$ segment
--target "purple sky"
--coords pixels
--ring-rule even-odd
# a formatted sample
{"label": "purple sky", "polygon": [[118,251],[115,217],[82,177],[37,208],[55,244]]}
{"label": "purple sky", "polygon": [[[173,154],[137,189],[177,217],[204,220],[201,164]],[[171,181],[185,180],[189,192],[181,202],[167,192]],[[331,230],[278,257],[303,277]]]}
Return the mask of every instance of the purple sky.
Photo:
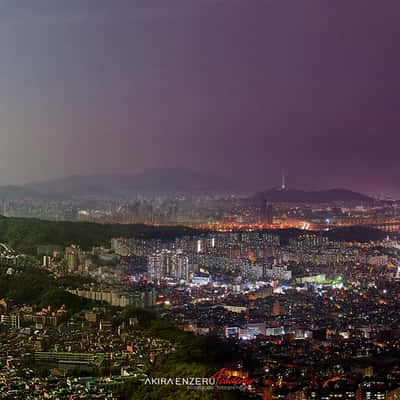
{"label": "purple sky", "polygon": [[321,187],[343,186],[365,191],[385,191],[400,194],[399,146],[400,142],[400,53],[398,49],[400,34],[400,4],[398,0],[142,0],[68,0],[0,1],[0,183],[18,183],[74,174],[110,173],[135,173],[153,167],[182,167],[262,182],[266,186],[277,183],[280,170],[285,169],[293,186]]}

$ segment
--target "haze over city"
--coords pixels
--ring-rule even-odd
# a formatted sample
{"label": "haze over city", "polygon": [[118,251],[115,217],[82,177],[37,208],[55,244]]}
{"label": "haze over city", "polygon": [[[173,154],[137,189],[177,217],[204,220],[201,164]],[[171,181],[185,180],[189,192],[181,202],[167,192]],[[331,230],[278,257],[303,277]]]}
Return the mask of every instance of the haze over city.
{"label": "haze over city", "polygon": [[229,1],[205,0],[135,1],[112,2],[102,0],[57,2],[45,0],[32,1],[0,2],[0,184],[18,184],[72,175],[136,173],[153,168],[176,167],[215,174],[268,187],[278,183],[282,168],[287,172],[291,186],[311,188],[328,187],[345,187],[369,193],[400,194],[397,150],[399,143],[399,77],[400,57],[394,39],[400,35],[399,2],[331,1]]}

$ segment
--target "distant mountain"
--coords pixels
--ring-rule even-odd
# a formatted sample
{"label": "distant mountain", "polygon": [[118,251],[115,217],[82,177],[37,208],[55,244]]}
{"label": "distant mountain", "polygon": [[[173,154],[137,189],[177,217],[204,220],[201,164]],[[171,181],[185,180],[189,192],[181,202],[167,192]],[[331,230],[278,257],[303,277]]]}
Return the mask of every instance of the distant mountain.
{"label": "distant mountain", "polygon": [[375,200],[370,197],[363,194],[344,189],[334,189],[315,191],[307,191],[291,189],[285,190],[274,188],[272,189],[258,193],[251,198],[254,200],[259,200],[264,199],[273,202],[302,203],[314,203],[341,202],[348,202],[364,204],[373,202]]}
{"label": "distant mountain", "polygon": [[133,175],[104,175],[74,176],[38,183],[25,185],[24,188],[42,194],[47,195],[51,194],[71,196],[94,195],[147,194],[198,193],[220,193],[235,190],[234,182],[208,173],[188,171],[181,169],[153,169],[142,173]]}
{"label": "distant mountain", "polygon": [[[243,179],[227,179],[211,173],[190,171],[176,168],[168,169],[153,169],[137,174],[71,176],[47,181],[19,186],[0,186],[0,199],[31,198],[69,199],[88,196],[101,197],[113,197],[140,194],[147,195],[194,194],[252,193],[255,189],[255,185]],[[365,195],[344,189],[336,189],[316,191],[293,190],[295,189],[283,190],[274,188],[256,194],[248,199],[257,201],[264,198],[272,202],[308,203],[320,203],[336,201],[370,203],[373,199]]]}
{"label": "distant mountain", "polygon": [[0,186],[0,199],[6,199],[11,200],[25,198],[34,198],[32,199],[41,198],[49,197],[31,188],[23,186],[7,185],[5,186]]}

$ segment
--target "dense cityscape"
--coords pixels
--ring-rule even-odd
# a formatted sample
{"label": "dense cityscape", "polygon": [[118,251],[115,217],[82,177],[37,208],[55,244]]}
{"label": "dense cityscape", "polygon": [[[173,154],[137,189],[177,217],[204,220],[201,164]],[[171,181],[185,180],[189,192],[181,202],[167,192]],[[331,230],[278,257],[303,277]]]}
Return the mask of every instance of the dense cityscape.
{"label": "dense cityscape", "polygon": [[330,0],[13,0],[0,3],[0,400],[400,400],[400,104],[399,1]]}
{"label": "dense cityscape", "polygon": [[[396,399],[400,394],[400,329],[398,313],[400,297],[400,236],[390,227],[386,233],[359,222],[363,220],[385,223],[395,216],[396,204],[375,199],[372,203],[336,202],[312,205],[262,202],[257,218],[245,229],[241,226],[225,224],[217,229],[192,230],[188,233],[177,231],[169,236],[135,237],[125,233],[88,248],[82,248],[78,240],[65,246],[62,242],[37,243],[33,254],[22,254],[4,242],[1,255],[3,298],[1,305],[2,360],[0,397],[5,398],[109,398],[124,399],[142,395],[167,396],[174,387],[170,385],[148,386],[146,380],[158,375],[181,350],[183,337],[213,338],[228,353],[207,365],[198,378],[208,378],[222,369],[228,384],[200,385],[191,390],[189,385],[183,385],[189,396],[276,399]],[[326,215],[324,229],[313,231],[310,226],[316,219],[310,219],[309,226],[285,229],[280,225],[291,224],[295,213],[305,217],[312,214]],[[42,279],[54,281],[55,287],[38,298],[25,287],[24,274]],[[168,369],[168,377],[189,378],[195,370],[181,358],[173,362],[186,368]],[[157,324],[171,324],[168,329],[179,333],[168,335]],[[338,222],[346,214],[346,224]],[[158,226],[155,232],[166,228]],[[78,227],[83,222],[73,222]],[[240,384],[231,379],[241,379]]]}

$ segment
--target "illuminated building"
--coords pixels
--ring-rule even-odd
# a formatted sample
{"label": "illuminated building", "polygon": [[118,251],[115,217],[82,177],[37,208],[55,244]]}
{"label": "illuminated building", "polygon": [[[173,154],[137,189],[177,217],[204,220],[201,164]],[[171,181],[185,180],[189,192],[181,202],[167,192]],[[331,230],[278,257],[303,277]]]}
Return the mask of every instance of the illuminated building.
{"label": "illuminated building", "polygon": [[70,272],[76,272],[79,266],[79,262],[80,248],[77,246],[72,245],[72,246],[67,247],[65,250],[65,258],[67,263],[68,271]]}
{"label": "illuminated building", "polygon": [[181,252],[183,251],[181,250],[177,250],[177,251],[172,257],[172,265],[171,276],[177,279],[182,280],[188,281],[189,279],[189,258]]}
{"label": "illuminated building", "polygon": [[157,280],[170,274],[172,264],[171,259],[172,254],[171,251],[163,249],[164,250],[159,251],[148,256],[148,273],[150,277]]}
{"label": "illuminated building", "polygon": [[261,204],[260,211],[260,224],[265,225],[272,225],[273,221],[273,208],[272,204],[264,200],[263,199]]}

